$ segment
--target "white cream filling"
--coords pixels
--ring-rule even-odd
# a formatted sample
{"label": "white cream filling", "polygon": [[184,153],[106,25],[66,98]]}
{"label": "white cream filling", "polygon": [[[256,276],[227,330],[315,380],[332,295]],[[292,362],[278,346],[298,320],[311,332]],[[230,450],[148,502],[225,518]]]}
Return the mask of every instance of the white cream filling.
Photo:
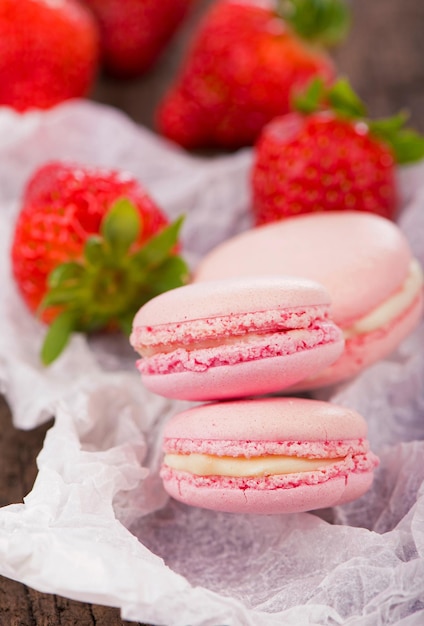
{"label": "white cream filling", "polygon": [[410,306],[417,296],[423,285],[423,272],[417,260],[413,259],[411,262],[408,276],[402,288],[382,304],[360,319],[351,326],[343,330],[345,338],[348,339],[356,335],[372,332],[397,317]]}
{"label": "white cream filling", "polygon": [[319,459],[302,458],[293,456],[273,455],[247,458],[243,457],[217,456],[197,453],[185,454],[178,454],[170,453],[165,455],[164,464],[173,469],[201,476],[207,476],[216,475],[220,476],[243,477],[262,476],[308,472],[340,462],[342,458]]}

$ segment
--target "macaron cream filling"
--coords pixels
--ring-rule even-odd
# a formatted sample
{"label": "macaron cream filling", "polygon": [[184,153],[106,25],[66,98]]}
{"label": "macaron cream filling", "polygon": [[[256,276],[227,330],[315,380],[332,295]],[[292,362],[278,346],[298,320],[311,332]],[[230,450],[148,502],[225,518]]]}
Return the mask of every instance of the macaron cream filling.
{"label": "macaron cream filling", "polygon": [[255,360],[276,356],[286,355],[318,346],[342,341],[342,332],[335,324],[328,320],[328,305],[314,307],[300,307],[289,310],[275,310],[224,316],[149,327],[138,327],[133,331],[131,343],[143,358],[138,361],[137,366],[142,374],[171,373],[186,371],[203,371],[211,367]]}
{"label": "macaron cream filling", "polygon": [[344,339],[349,339],[358,335],[369,333],[380,328],[394,320],[411,306],[419,295],[423,288],[424,279],[422,270],[417,260],[413,259],[410,264],[408,275],[404,283],[400,289],[383,303],[350,326],[343,329]]}
{"label": "macaron cream filling", "polygon": [[215,476],[233,478],[261,478],[269,476],[282,476],[313,473],[315,480],[320,481],[344,471],[347,467],[351,471],[371,471],[378,463],[378,459],[369,449],[369,442],[363,438],[354,440],[301,442],[291,441],[258,441],[192,440],[167,438],[164,442],[164,456],[161,474],[169,472],[184,473],[197,477],[208,477]]}
{"label": "macaron cream filling", "polygon": [[206,476],[231,476],[235,477],[262,476],[277,474],[286,474],[310,471],[339,462],[341,458],[331,459],[308,459],[297,457],[272,455],[248,458],[244,457],[221,457],[210,455],[193,453],[184,455],[174,454],[167,454],[164,459],[164,464],[173,469],[187,472],[191,474]]}
{"label": "macaron cream filling", "polygon": [[328,306],[317,306],[305,308],[301,307],[289,310],[270,310],[220,316],[159,325],[138,327],[134,329],[131,338],[131,343],[140,354],[147,357],[160,352],[168,352],[182,345],[188,349],[195,349],[216,345],[224,340],[230,341],[232,337],[236,336],[238,340],[249,333],[262,334],[268,334],[309,327],[319,320],[326,320],[328,316]]}
{"label": "macaron cream filling", "polygon": [[[189,481],[197,486],[224,487],[231,489],[277,489],[292,488],[297,486],[319,484],[335,478],[346,477],[353,473],[371,473],[379,463],[378,458],[369,450],[367,440],[358,440],[357,449],[354,442],[350,442],[345,448],[345,454],[340,454],[343,444],[335,441],[334,455],[326,456],[325,447],[319,442],[305,443],[301,456],[278,454],[265,454],[258,456],[246,456],[241,453],[237,456],[228,456],[194,452],[188,453],[166,452],[160,473],[163,480]],[[309,449],[311,456],[304,456]],[[285,442],[284,450],[291,442]],[[293,442],[299,447],[299,442]]]}

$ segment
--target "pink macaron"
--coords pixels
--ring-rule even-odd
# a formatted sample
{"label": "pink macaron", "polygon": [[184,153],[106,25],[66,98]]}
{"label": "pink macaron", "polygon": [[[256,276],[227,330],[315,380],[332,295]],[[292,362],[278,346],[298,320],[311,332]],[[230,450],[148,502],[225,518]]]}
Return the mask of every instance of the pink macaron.
{"label": "pink macaron", "polygon": [[421,268],[412,255],[408,242],[395,223],[378,216],[361,212],[323,212],[298,216],[249,230],[226,241],[206,255],[199,265],[194,277],[194,282],[218,280],[224,276],[230,277],[289,274],[317,281],[327,288],[332,300],[331,315],[336,324],[342,328],[345,338],[345,349],[340,358],[329,367],[306,380],[296,388],[310,389],[346,380],[376,361],[389,355],[416,326],[421,318],[423,309],[423,277]]}
{"label": "pink macaron", "polygon": [[165,426],[163,445],[164,457],[160,473],[165,490],[174,498],[189,505],[235,513],[276,514],[307,511],[339,505],[357,498],[364,494],[372,484],[374,470],[379,459],[369,450],[366,421],[355,411],[325,402],[295,398],[260,398],[207,404],[195,407],[174,416]]}
{"label": "pink macaron", "polygon": [[317,283],[304,279],[272,276],[247,279],[225,280],[185,286],[164,293],[146,303],[135,316],[130,343],[142,357],[137,363],[144,385],[155,393],[166,397],[196,401],[234,398],[280,391],[332,363],[342,352],[344,343],[342,332],[329,318],[330,299],[326,290]]}

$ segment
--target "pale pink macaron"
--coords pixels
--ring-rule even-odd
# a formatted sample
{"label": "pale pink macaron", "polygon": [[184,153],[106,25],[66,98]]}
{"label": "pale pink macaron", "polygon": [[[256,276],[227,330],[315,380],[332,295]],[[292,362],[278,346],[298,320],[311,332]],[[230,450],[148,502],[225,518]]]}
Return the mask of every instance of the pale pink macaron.
{"label": "pale pink macaron", "polygon": [[336,324],[342,328],[345,338],[345,350],[338,360],[317,375],[305,380],[296,388],[311,389],[348,379],[376,361],[390,354],[417,325],[422,315],[423,307],[423,275],[417,260],[413,258],[408,242],[396,224],[379,216],[360,212],[324,212],[316,214],[302,215],[252,229],[228,240],[207,254],[199,265],[194,277],[194,282],[203,282],[227,277],[289,274],[303,277],[320,282],[329,292],[332,300],[331,315]]}
{"label": "pale pink macaron", "polygon": [[304,279],[273,276],[219,281],[185,286],[166,292],[147,302],[135,316],[130,343],[142,357],[137,363],[144,385],[155,393],[167,397],[195,401],[234,398],[280,391],[332,363],[342,352],[344,343],[341,330],[329,319],[330,300],[326,290],[317,283]]}
{"label": "pale pink macaron", "polygon": [[263,398],[206,404],[175,415],[165,426],[163,445],[164,457],[160,473],[165,490],[174,498],[189,505],[235,513],[276,514],[307,511],[339,505],[360,497],[370,488],[378,458],[369,450],[366,421],[355,411],[324,402],[295,398]]}

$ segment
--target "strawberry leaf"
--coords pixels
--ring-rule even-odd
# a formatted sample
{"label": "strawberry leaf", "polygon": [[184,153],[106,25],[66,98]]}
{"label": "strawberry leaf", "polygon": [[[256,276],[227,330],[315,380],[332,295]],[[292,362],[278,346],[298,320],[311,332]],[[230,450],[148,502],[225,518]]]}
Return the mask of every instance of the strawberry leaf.
{"label": "strawberry leaf", "polygon": [[408,119],[408,115],[405,111],[401,111],[396,115],[389,118],[386,118],[369,122],[369,127],[373,128],[373,132],[379,133],[383,136],[385,134],[389,135],[394,132],[396,132],[403,128]]}
{"label": "strawberry leaf", "polygon": [[132,326],[135,313],[130,313],[125,315],[121,315],[117,320],[120,328],[125,335],[129,337],[131,333],[132,329]]}
{"label": "strawberry leaf", "polygon": [[360,99],[353,90],[346,79],[340,79],[334,83],[328,91],[327,97],[332,110],[341,116],[353,119],[363,118],[366,114],[366,108]]}
{"label": "strawberry leaf", "polygon": [[350,13],[346,0],[278,0],[277,5],[277,12],[302,38],[314,41],[328,47],[333,46],[345,38],[350,26]]}
{"label": "strawberry leaf", "polygon": [[303,89],[296,90],[292,97],[292,105],[294,109],[304,114],[311,114],[318,111],[330,110],[340,117],[351,119],[362,119],[366,114],[366,109],[364,104],[356,94],[346,79],[340,78],[328,88],[320,77],[313,77]]}
{"label": "strawberry leaf", "polygon": [[76,285],[72,286],[68,285],[63,285],[48,291],[42,300],[39,306],[39,312],[44,311],[47,307],[56,306],[68,305],[80,299],[84,292],[83,291],[81,285]]}
{"label": "strawberry leaf", "polygon": [[176,254],[179,232],[184,218],[178,219],[152,237],[141,247],[137,243],[141,222],[138,212],[129,201],[121,200],[115,203],[102,222],[100,236],[94,235],[86,240],[82,261],[70,261],[55,269],[49,277],[49,287],[40,305],[41,312],[50,307],[58,308],[60,312],[49,330],[42,358],[44,363],[51,363],[65,346],[69,329],[88,333],[106,328],[120,328],[126,333],[130,332],[132,321],[138,309],[148,300],[162,292],[182,285],[189,275],[185,261]]}
{"label": "strawberry leaf", "polygon": [[84,315],[84,313],[78,315],[76,321],[76,326],[75,330],[80,330],[86,333],[94,332],[106,328],[110,319],[110,315],[107,313],[103,314],[99,313],[97,314],[90,311],[89,315]]}
{"label": "strawberry leaf", "polygon": [[65,311],[58,315],[49,327],[42,346],[41,355],[41,360],[44,365],[49,365],[60,355],[67,344],[72,333],[75,329],[75,322],[76,322],[74,313],[70,311]]}
{"label": "strawberry leaf", "polygon": [[177,243],[179,233],[184,217],[180,217],[149,240],[140,251],[134,254],[134,260],[141,268],[151,270],[149,269],[162,263],[168,256]]}
{"label": "strawberry leaf", "polygon": [[122,257],[137,239],[141,230],[141,218],[135,206],[127,199],[123,198],[115,202],[106,214],[101,224],[101,234],[114,253]]}
{"label": "strawberry leaf", "polygon": [[68,262],[62,263],[54,268],[50,273],[47,280],[48,287],[51,289],[55,289],[61,285],[79,280],[84,272],[83,267],[79,262]]}
{"label": "strawberry leaf", "polygon": [[106,252],[104,242],[102,238],[96,235],[93,235],[88,238],[85,243],[84,248],[84,257],[89,265],[97,266],[101,265],[104,261],[106,256]]}
{"label": "strawberry leaf", "polygon": [[415,162],[424,158],[424,137],[411,129],[404,127],[407,120],[406,112],[402,112],[397,115],[386,119],[369,122],[369,129],[372,134],[391,146],[398,164],[405,164]]}
{"label": "strawberry leaf", "polygon": [[320,108],[325,92],[325,86],[323,80],[315,76],[309,83],[304,90],[295,90],[292,96],[292,107],[299,112],[306,114],[310,114],[316,111]]}
{"label": "strawberry leaf", "polygon": [[304,114],[310,114],[316,111],[331,110],[338,116],[350,120],[362,120],[368,127],[370,133],[391,147],[397,164],[403,164],[412,163],[424,158],[424,137],[413,130],[405,127],[408,117],[405,112],[401,112],[394,116],[389,118],[372,121],[365,119],[366,113],[366,108],[351,87],[347,79],[340,79],[327,89],[321,79],[314,78],[302,92],[295,93],[292,98],[293,108]]}
{"label": "strawberry leaf", "polygon": [[188,268],[186,262],[181,257],[175,256],[169,257],[152,272],[152,292],[156,295],[183,285],[186,281],[188,276]]}

